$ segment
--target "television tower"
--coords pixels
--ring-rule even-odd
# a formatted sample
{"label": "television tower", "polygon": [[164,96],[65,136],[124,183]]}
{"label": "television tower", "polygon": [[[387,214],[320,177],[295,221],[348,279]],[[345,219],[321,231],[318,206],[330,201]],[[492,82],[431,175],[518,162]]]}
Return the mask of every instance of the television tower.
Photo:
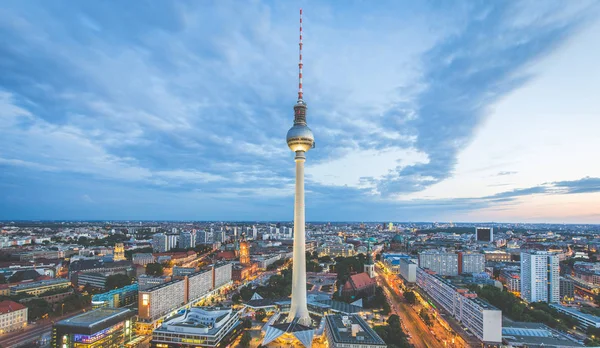
{"label": "television tower", "polygon": [[295,164],[296,172],[294,218],[293,266],[292,281],[292,294],[290,311],[287,320],[289,322],[296,320],[300,324],[310,327],[311,321],[307,306],[305,250],[305,210],[304,177],[304,164],[306,159],[305,154],[308,150],[314,147],[314,137],[312,132],[306,122],[306,115],[307,105],[303,99],[302,80],[302,72],[303,68],[302,57],[302,49],[303,45],[302,36],[302,9],[300,9],[299,63],[299,75],[298,98],[297,102],[294,107],[294,125],[288,132],[286,137],[287,143],[290,149],[295,152]]}

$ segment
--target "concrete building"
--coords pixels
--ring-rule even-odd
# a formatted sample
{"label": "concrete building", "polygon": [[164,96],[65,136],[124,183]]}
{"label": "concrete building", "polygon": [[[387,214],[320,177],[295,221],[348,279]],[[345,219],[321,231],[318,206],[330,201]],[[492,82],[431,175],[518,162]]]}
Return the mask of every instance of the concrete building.
{"label": "concrete building", "polygon": [[213,289],[218,288],[232,281],[232,262],[217,262],[213,267]]}
{"label": "concrete building", "polygon": [[136,283],[120,288],[111,290],[111,291],[100,294],[96,294],[92,296],[91,304],[93,309],[104,307],[113,308],[117,308],[129,305],[138,301],[138,284]]}
{"label": "concrete building", "polygon": [[560,300],[559,267],[559,260],[558,255],[552,253],[541,251],[534,251],[530,252],[521,252],[521,298],[528,302],[537,302],[539,301],[553,303],[558,303]]}
{"label": "concrete building", "polygon": [[153,251],[156,252],[165,252],[169,250],[167,242],[167,236],[163,233],[158,233],[154,235],[153,234],[152,243]]}
{"label": "concrete building", "polygon": [[179,235],[177,234],[168,234],[166,235],[167,245],[167,251],[172,250],[170,249],[176,248],[179,242]]}
{"label": "concrete building", "polygon": [[196,235],[188,231],[181,231],[179,235],[179,248],[187,249],[190,248],[194,247],[196,244]]}
{"label": "concrete building", "polygon": [[419,267],[429,269],[440,275],[447,276],[456,276],[459,274],[458,263],[458,254],[451,252],[447,252],[435,250],[427,250],[419,253]]}
{"label": "concrete building", "polygon": [[358,315],[350,315],[348,316],[337,314],[327,315],[324,318],[326,322],[324,332],[329,348],[384,348],[388,346],[367,323]]}
{"label": "concrete building", "polygon": [[485,268],[485,257],[482,253],[466,252],[458,252],[458,274],[469,273],[480,273],[484,272]]}
{"label": "concrete building", "polygon": [[416,282],[416,277],[417,265],[409,259],[405,258],[399,260],[399,273],[406,282],[412,283]]}
{"label": "concrete building", "polygon": [[169,276],[156,276],[142,275],[138,277],[138,286],[140,291],[148,289],[162,284],[171,281],[171,277]]}
{"label": "concrete building", "polygon": [[184,312],[180,315],[166,321],[158,328],[153,331],[151,343],[153,347],[162,347],[167,348],[181,347],[183,342],[186,346],[218,347],[226,336],[236,330],[241,329],[239,317],[241,313],[230,308],[208,307],[192,307]]}
{"label": "concrete building", "polygon": [[476,227],[475,230],[475,237],[476,241],[481,242],[487,242],[489,243],[494,241],[493,228],[489,227]]}
{"label": "concrete building", "polygon": [[51,347],[56,348],[76,348],[117,347],[124,347],[127,342],[131,341],[133,337],[133,328],[134,324],[133,319],[135,312],[131,310],[122,308],[98,308],[58,322],[52,327],[52,338]]}
{"label": "concrete building", "polygon": [[65,289],[71,286],[71,283],[68,279],[58,278],[57,279],[53,279],[37,281],[19,284],[14,286],[10,287],[10,292],[11,296],[22,294],[27,294],[37,296],[45,292],[50,290]]}
{"label": "concrete building", "polygon": [[571,301],[574,299],[575,293],[574,289],[575,291],[574,280],[563,277],[560,277],[560,286],[559,284],[560,292],[560,299],[563,301]]}
{"label": "concrete building", "polygon": [[565,314],[577,320],[579,328],[584,332],[590,327],[596,328],[600,328],[600,317],[584,313],[575,308],[571,307],[564,306],[559,304],[550,304],[550,307],[556,310],[560,313]]}
{"label": "concrete building", "polygon": [[511,260],[511,254],[508,253],[504,251],[498,250],[493,250],[491,251],[483,251],[485,257],[485,261],[496,262],[510,262]]}
{"label": "concrete building", "polygon": [[28,316],[28,309],[21,304],[10,300],[0,301],[0,335],[20,330],[25,328],[27,324]]}
{"label": "concrete building", "polygon": [[150,263],[154,263],[156,261],[154,256],[150,253],[137,253],[133,254],[132,259],[133,264],[145,266]]}
{"label": "concrete building", "polygon": [[196,272],[196,268],[192,267],[188,267],[174,266],[172,269],[172,276],[175,277],[181,277],[190,275]]}
{"label": "concrete building", "polygon": [[488,303],[477,298],[476,294],[470,292],[466,289],[458,288],[449,281],[430,271],[418,267],[417,272],[417,285],[447,311],[465,326],[481,341],[487,343],[498,343],[502,341],[502,314],[500,310],[492,306]]}
{"label": "concrete building", "polygon": [[138,315],[140,320],[153,321],[161,317],[169,312],[182,306],[188,301],[185,280],[175,280],[147,289],[139,291],[138,302]]}
{"label": "concrete building", "polygon": [[193,301],[205,295],[213,289],[212,284],[212,274],[211,270],[202,270],[202,271],[194,273],[188,276],[188,283],[189,301]]}
{"label": "concrete building", "polygon": [[501,271],[499,276],[499,280],[505,285],[508,291],[514,294],[520,295],[521,288],[520,273],[513,271]]}

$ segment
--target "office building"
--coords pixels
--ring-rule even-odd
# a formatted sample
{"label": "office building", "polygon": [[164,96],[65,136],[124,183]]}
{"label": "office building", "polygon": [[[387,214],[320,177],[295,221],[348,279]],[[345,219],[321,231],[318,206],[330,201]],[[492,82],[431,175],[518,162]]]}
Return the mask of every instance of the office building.
{"label": "office building", "polygon": [[521,252],[521,298],[528,302],[537,302],[539,301],[553,303],[560,302],[559,262],[559,258],[557,254],[541,251]]}
{"label": "office building", "polygon": [[179,235],[177,234],[168,234],[166,235],[167,245],[167,251],[177,247],[179,242]]}
{"label": "office building", "polygon": [[560,297],[561,301],[570,301],[574,300],[575,293],[574,290],[575,289],[573,280],[564,277],[560,277],[560,286],[559,284],[560,292]]}
{"label": "office building", "polygon": [[409,259],[407,258],[403,258],[399,260],[399,273],[406,282],[413,283],[416,281],[416,275],[417,265]]}
{"label": "office building", "polygon": [[257,228],[253,224],[252,229],[252,238],[253,240],[257,240],[258,232]]}
{"label": "office building", "polygon": [[138,315],[140,320],[153,321],[165,315],[170,311],[175,310],[187,303],[188,299],[187,297],[186,280],[174,280],[151,288],[139,291],[138,304]]}
{"label": "office building", "polygon": [[325,337],[330,348],[384,348],[388,346],[367,323],[358,315],[347,315],[334,314],[325,316]]}
{"label": "office building", "polygon": [[77,276],[77,286],[82,287],[88,285],[95,288],[100,289],[105,289],[106,285],[106,282],[108,275],[102,273],[94,272],[87,273],[79,273]]}
{"label": "office building", "polygon": [[475,229],[475,233],[476,241],[481,242],[489,242],[487,243],[493,242],[494,238],[493,237],[493,228],[489,227],[476,227]]}
{"label": "office building", "polygon": [[28,314],[28,309],[21,304],[10,300],[0,301],[0,335],[19,330],[23,329],[27,326]]}
{"label": "office building", "polygon": [[165,234],[163,233],[158,233],[154,235],[153,234],[152,243],[153,251],[156,252],[165,252],[169,250],[167,246],[167,238]]}
{"label": "office building", "polygon": [[540,323],[528,322],[515,322],[511,321],[504,326],[502,330],[503,340],[507,347],[540,348],[579,348],[585,346],[567,335]]}
{"label": "office building", "polygon": [[189,248],[193,248],[196,244],[196,235],[188,231],[181,231],[179,235],[179,248],[187,249]]}
{"label": "office building", "polygon": [[466,252],[458,252],[458,274],[469,273],[480,273],[484,272],[485,268],[485,257],[482,253]]}
{"label": "office building", "polygon": [[[224,243],[226,239],[226,235],[224,231],[220,230],[222,231],[215,231],[214,234],[214,242]],[[205,237],[206,242],[202,243],[205,244],[212,244],[212,240],[210,243],[208,237],[209,236]]]}
{"label": "office building", "polygon": [[218,347],[223,339],[236,330],[241,330],[240,319],[240,312],[232,310],[231,308],[207,307],[193,307],[186,310],[180,315],[166,321],[159,327],[153,331],[151,343],[152,347],[170,348],[179,347]]}
{"label": "office building", "polygon": [[451,252],[447,252],[435,250],[427,250],[419,253],[419,268],[426,268],[440,275],[447,276],[456,276],[459,274],[458,265],[458,254]]}
{"label": "office building", "polygon": [[232,262],[217,262],[213,267],[213,289],[218,288],[232,281]]}
{"label": "office building", "polygon": [[506,287],[508,291],[519,296],[520,296],[521,287],[520,274],[519,272],[512,271],[508,270],[504,270],[500,272],[499,279]]}
{"label": "office building", "polygon": [[446,279],[428,270],[418,268],[417,271],[416,281],[418,286],[467,328],[481,341],[487,343],[500,343],[502,340],[502,315],[501,311],[488,303],[477,298],[476,294],[470,292],[466,289],[458,288]]}
{"label": "office building", "polygon": [[483,251],[485,257],[485,261],[496,262],[510,262],[511,260],[511,254],[508,253],[504,251],[498,250],[493,250],[491,251]]}
{"label": "office building", "polygon": [[156,276],[142,275],[138,277],[138,286],[140,291],[148,289],[165,283],[171,281],[171,277],[169,276]]}
{"label": "office building", "polygon": [[132,259],[133,264],[145,266],[150,263],[155,263],[155,257],[150,253],[137,253],[133,254]]}
{"label": "office building", "polygon": [[51,347],[56,348],[118,348],[122,347],[133,338],[133,328],[134,324],[133,319],[135,312],[131,310],[123,308],[98,308],[55,323],[52,330],[52,338]]}
{"label": "office building", "polygon": [[120,288],[111,290],[108,292],[93,295],[91,303],[93,308],[102,308],[100,307],[117,308],[127,306],[138,301],[138,284],[136,283]]}
{"label": "office building", "polygon": [[188,267],[174,266],[172,270],[172,273],[173,277],[181,277],[185,276],[190,275],[196,272],[196,268],[192,267]]}
{"label": "office building", "polygon": [[37,296],[43,293],[51,290],[64,289],[71,287],[71,283],[68,279],[58,278],[54,279],[45,280],[23,283],[10,287],[10,295],[13,296],[23,294],[27,294]]}
{"label": "office building", "polygon": [[578,324],[578,328],[585,332],[589,327],[596,328],[600,328],[600,317],[589,314],[584,313],[580,311],[576,308],[564,306],[559,304],[550,304],[550,307],[556,310],[560,313],[565,314],[577,320]]}
{"label": "office building", "polygon": [[200,298],[208,293],[213,289],[212,284],[212,273],[210,269],[202,270],[198,272],[188,275],[188,288],[189,296],[188,294],[189,301],[193,301]]}

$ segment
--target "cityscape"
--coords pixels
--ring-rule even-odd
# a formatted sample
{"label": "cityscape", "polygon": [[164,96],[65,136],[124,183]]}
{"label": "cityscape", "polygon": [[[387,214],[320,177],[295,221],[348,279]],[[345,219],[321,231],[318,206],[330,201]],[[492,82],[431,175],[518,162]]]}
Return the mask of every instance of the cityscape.
{"label": "cityscape", "polygon": [[529,4],[456,1],[446,3],[271,1],[237,2],[8,2],[0,12],[0,32],[4,39],[0,61],[0,255],[0,347],[77,348],[268,348],[600,347],[600,167],[591,155],[598,149],[600,70],[596,66],[599,59],[600,4],[592,1]]}

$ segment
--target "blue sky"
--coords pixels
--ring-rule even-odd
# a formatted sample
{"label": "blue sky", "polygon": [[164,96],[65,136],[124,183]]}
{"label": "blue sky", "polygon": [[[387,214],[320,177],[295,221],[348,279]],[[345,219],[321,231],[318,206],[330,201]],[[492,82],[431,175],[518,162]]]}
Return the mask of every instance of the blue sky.
{"label": "blue sky", "polygon": [[293,212],[294,157],[285,144],[285,135],[292,123],[297,84],[298,8],[304,8],[304,90],[309,122],[318,146],[307,154],[306,183],[307,221],[453,221],[600,222],[599,110],[600,6],[594,1],[500,2],[322,1],[150,1],[126,2],[6,1],[0,11],[0,219],[110,219],[291,220]]}

